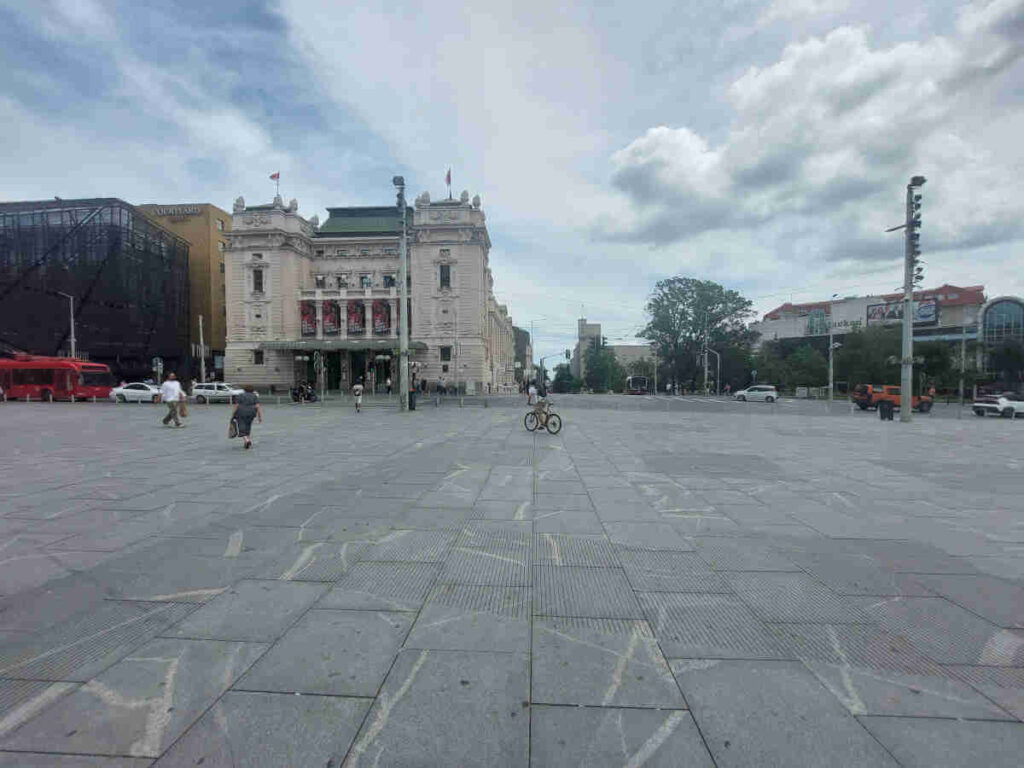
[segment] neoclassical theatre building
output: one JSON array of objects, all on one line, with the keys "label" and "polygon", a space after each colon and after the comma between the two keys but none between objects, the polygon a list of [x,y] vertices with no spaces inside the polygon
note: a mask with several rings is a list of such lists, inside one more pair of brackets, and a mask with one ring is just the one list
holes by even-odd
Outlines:
[{"label": "neoclassical theatre building", "polygon": [[347,389],[358,379],[381,392],[388,377],[398,389],[398,324],[404,320],[410,324],[410,357],[416,382],[426,379],[432,389],[440,382],[470,393],[504,392],[514,390],[515,333],[506,307],[495,300],[489,259],[490,241],[480,200],[464,191],[459,198],[434,201],[424,192],[405,213],[409,256],[409,306],[400,307],[398,280],[402,218],[397,206],[330,208],[326,222],[300,216],[295,199],[286,205],[278,195],[271,204],[247,206],[241,197],[235,201],[225,269],[227,325],[224,378],[234,383],[286,389],[301,381],[317,382],[316,362],[322,363],[328,389]]}]

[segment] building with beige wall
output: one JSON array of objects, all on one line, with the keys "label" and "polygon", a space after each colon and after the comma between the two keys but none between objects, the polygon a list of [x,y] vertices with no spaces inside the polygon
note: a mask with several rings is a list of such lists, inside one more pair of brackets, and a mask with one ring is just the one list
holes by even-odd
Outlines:
[{"label": "building with beige wall", "polygon": [[379,391],[389,378],[397,385],[398,324],[403,316],[410,324],[410,355],[414,379],[471,392],[514,391],[515,338],[509,309],[495,300],[489,259],[490,241],[480,200],[463,192],[459,199],[432,201],[424,192],[405,213],[409,256],[409,306],[401,308],[397,282],[402,218],[395,206],[329,208],[327,221],[299,216],[297,200],[286,205],[279,196],[269,205],[247,206],[241,197],[235,202],[227,256],[227,335],[225,377],[233,382],[285,389],[300,381],[319,381],[318,362],[322,362],[324,382],[329,389],[348,390],[357,379]]},{"label": "building with beige wall", "polygon": [[208,203],[193,204],[147,204],[136,206],[149,219],[189,242],[190,339],[194,364],[192,375],[199,377],[200,316],[203,324],[202,340],[205,351],[207,379],[222,369],[227,333],[225,278],[225,255],[233,218],[227,211]]}]

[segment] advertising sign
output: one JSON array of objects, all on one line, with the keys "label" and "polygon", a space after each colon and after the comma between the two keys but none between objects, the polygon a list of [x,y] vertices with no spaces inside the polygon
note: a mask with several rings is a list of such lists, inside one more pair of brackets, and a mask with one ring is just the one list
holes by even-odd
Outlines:
[{"label": "advertising sign", "polygon": [[[867,306],[867,325],[874,325],[899,322],[903,321],[903,301],[894,301]],[[938,323],[938,303],[936,298],[928,298],[913,302],[913,325],[933,325]]]},{"label": "advertising sign", "polygon": [[301,336],[315,336],[317,324],[316,321],[316,307],[314,301],[301,301],[300,306],[301,330]]},{"label": "advertising sign", "polygon": [[338,335],[340,331],[340,309],[338,303],[334,301],[327,301],[323,303],[323,333],[326,335]]},{"label": "advertising sign", "polygon": [[391,324],[390,309],[390,303],[385,300],[374,300],[372,306],[372,315],[375,335],[386,335],[390,333]]},{"label": "advertising sign", "polygon": [[365,331],[365,313],[363,301],[353,300],[348,302],[347,307],[347,331],[348,335],[362,335]]}]

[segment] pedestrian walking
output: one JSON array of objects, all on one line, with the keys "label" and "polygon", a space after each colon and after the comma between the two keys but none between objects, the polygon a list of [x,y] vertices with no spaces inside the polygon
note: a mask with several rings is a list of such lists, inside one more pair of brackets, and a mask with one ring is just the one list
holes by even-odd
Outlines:
[{"label": "pedestrian walking", "polygon": [[352,388],[352,393],[355,400],[355,406],[357,413],[362,411],[361,410],[362,397],[364,389],[361,378],[360,377]]},{"label": "pedestrian walking", "polygon": [[161,422],[166,426],[169,424],[172,419],[177,427],[184,426],[179,418],[179,411],[180,403],[183,397],[183,392],[180,383],[177,381],[175,372],[170,372],[160,388],[160,400],[168,405],[168,413]]},{"label": "pedestrian walking", "polygon": [[731,394],[731,384],[727,383],[725,386],[725,394],[728,398]]},{"label": "pedestrian walking", "polygon": [[528,389],[528,405],[532,404],[536,401],[537,393],[537,388],[535,384],[531,382]]},{"label": "pedestrian walking", "polygon": [[390,397],[392,393],[392,381],[389,376],[386,380],[386,388],[388,396]]},{"label": "pedestrian walking", "polygon": [[244,449],[252,448],[251,431],[252,422],[254,418],[262,424],[262,412],[257,394],[254,391],[253,385],[249,384],[244,386],[243,394],[237,396],[232,418],[237,426],[237,435],[244,438]]}]

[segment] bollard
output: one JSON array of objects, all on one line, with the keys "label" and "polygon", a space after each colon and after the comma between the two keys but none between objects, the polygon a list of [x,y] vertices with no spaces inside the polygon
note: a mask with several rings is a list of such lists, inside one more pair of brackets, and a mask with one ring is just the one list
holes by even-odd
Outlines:
[{"label": "bollard", "polygon": [[[459,401],[459,407],[462,408],[463,406],[463,398],[460,394]],[[485,397],[484,400],[485,407],[487,407],[487,400]]]},{"label": "bollard", "polygon": [[435,407],[439,407],[440,401],[440,397],[439,395],[435,395]]},{"label": "bollard", "polygon": [[97,401],[95,394],[92,398],[92,402],[95,404]]},{"label": "bollard", "polygon": [[[75,404],[76,400],[75,396],[72,392],[71,398],[71,402]],[[49,398],[49,400],[52,404],[53,398],[52,393]]]},{"label": "bollard", "polygon": [[30,402],[30,395],[26,394],[26,399],[25,397],[26,403],[28,403]]},{"label": "bollard", "polygon": [[276,397],[276,404],[279,405],[280,405],[281,399],[279,395],[277,396]]}]

